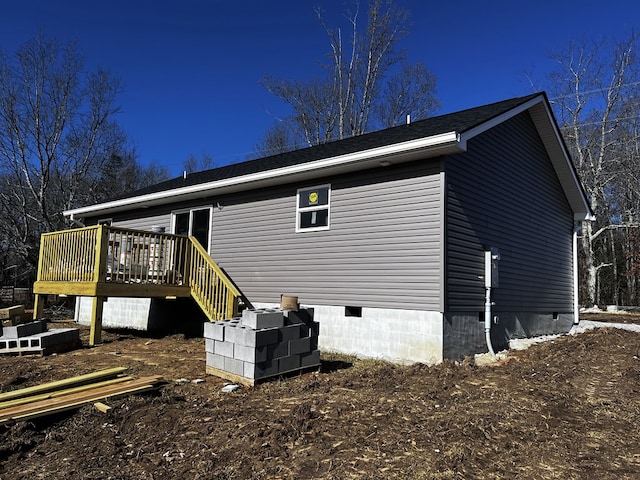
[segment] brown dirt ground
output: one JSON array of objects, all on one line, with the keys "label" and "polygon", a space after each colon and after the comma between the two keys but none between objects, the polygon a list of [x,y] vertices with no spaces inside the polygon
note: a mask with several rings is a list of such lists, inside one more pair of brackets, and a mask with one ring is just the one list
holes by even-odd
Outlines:
[{"label": "brown dirt ground", "polygon": [[[222,393],[223,380],[205,375],[204,340],[179,336],[152,339],[123,332],[105,332],[103,345],[51,356],[0,356],[0,392],[117,366],[126,366],[134,376],[162,375],[168,382],[155,393],[128,396],[106,402],[113,408],[107,415],[90,406],[56,416],[0,426],[0,479],[30,478],[83,479],[302,479],[401,478],[424,479],[640,479],[640,334],[613,329],[600,329],[573,336],[565,336],[512,353],[497,365],[478,368],[470,359],[458,364],[401,366],[324,354],[320,371],[272,381],[228,394]],[[205,383],[176,384],[178,378],[205,378]],[[86,345],[87,330],[81,332]]]}]

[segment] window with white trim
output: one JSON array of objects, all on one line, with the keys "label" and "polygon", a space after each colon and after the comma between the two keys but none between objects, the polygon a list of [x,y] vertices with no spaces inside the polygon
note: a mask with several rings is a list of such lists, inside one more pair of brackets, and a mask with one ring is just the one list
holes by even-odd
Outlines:
[{"label": "window with white trim", "polygon": [[330,226],[330,195],[331,185],[323,185],[314,187],[298,189],[297,194],[297,206],[296,211],[297,215],[296,226],[296,232],[300,232],[329,230]]},{"label": "window with white trim", "polygon": [[172,212],[172,233],[180,235],[194,236],[208,252],[209,251],[211,232],[212,207],[204,207]]}]

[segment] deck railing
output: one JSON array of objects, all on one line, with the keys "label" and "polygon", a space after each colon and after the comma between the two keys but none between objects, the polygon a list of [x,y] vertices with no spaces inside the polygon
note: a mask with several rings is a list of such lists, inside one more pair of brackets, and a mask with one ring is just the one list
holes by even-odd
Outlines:
[{"label": "deck railing", "polygon": [[211,258],[200,244],[194,237],[190,237],[189,264],[188,270],[189,274],[188,281],[191,291],[191,295],[211,321],[232,318],[238,314],[238,301],[240,293],[227,276]]},{"label": "deck railing", "polygon": [[[163,233],[142,231],[102,225],[42,234],[37,284],[39,292],[44,294],[48,284],[65,284],[65,293],[73,289],[73,284],[88,283],[145,285],[153,297],[153,285],[164,286],[188,286],[192,296],[210,320],[230,318],[237,314],[239,292],[227,276],[215,263],[195,238]],[[59,293],[52,287],[50,293]]]}]

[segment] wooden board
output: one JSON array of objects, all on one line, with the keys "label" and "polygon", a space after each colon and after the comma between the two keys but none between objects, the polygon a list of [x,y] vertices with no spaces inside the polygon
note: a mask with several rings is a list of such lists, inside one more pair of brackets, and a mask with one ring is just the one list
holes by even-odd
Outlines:
[{"label": "wooden board", "polygon": [[273,375],[262,377],[258,379],[253,379],[228,372],[208,366],[206,366],[206,373],[228,380],[234,383],[238,383],[243,385],[252,387],[261,382],[281,377],[289,377],[294,375],[301,374],[315,370],[321,365],[319,364],[277,373]]},{"label": "wooden board", "polygon": [[67,395],[57,398],[38,401],[23,405],[7,408],[0,410],[0,424],[6,423],[10,421],[30,419],[78,408],[89,403],[93,403],[118,396],[147,391],[157,388],[162,381],[162,378],[158,376],[153,376],[130,381],[120,384],[96,388],[75,394]]},{"label": "wooden board", "polygon": [[0,309],[0,319],[11,319],[16,316],[21,315],[25,313],[25,309],[24,305],[17,305],[11,307]]},{"label": "wooden board", "polygon": [[58,381],[46,383],[34,386],[11,391],[10,392],[0,393],[0,401],[4,402],[10,400],[62,389],[80,385],[93,383],[104,380],[116,377],[126,371],[127,367],[114,367],[83,375],[71,377]]}]

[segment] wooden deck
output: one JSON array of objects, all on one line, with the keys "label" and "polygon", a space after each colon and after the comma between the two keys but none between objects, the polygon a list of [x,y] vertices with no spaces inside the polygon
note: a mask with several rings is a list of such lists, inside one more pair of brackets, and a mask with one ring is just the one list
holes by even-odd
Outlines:
[{"label": "wooden deck", "polygon": [[177,235],[118,228],[100,225],[42,235],[37,280],[34,285],[35,294],[34,319],[42,317],[43,295],[52,294],[93,297],[90,344],[101,343],[102,305],[107,297],[135,297],[160,298],[193,297],[210,320],[219,320],[232,317],[237,315],[240,293],[223,271],[219,268],[195,238]]}]

